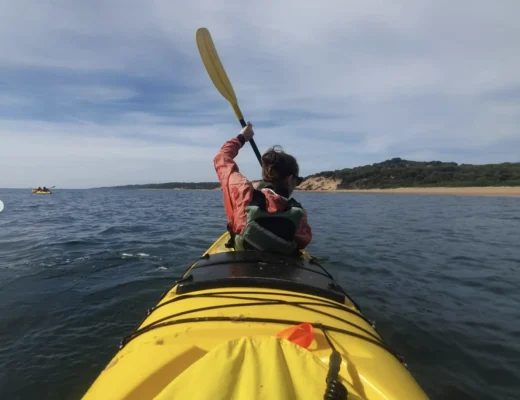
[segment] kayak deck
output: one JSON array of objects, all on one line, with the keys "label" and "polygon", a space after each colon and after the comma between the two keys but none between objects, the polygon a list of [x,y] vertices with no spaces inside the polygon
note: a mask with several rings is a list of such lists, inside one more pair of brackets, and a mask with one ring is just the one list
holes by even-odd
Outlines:
[{"label": "kayak deck", "polygon": [[[245,338],[252,338],[253,342],[242,345],[241,349],[249,349],[249,356],[262,354],[253,343],[263,338],[274,338],[283,329],[303,323],[312,324],[314,338],[304,354],[317,362],[311,369],[318,377],[322,368],[328,368],[331,351],[329,339],[342,358],[338,379],[349,389],[349,399],[421,399],[427,398],[395,353],[387,346],[368,320],[363,316],[358,307],[334,281],[328,272],[306,253],[300,258],[281,256],[256,252],[234,252],[224,246],[229,236],[225,233],[204,255],[191,266],[173,288],[165,294],[156,306],[147,312],[147,316],[135,331],[121,341],[120,350],[87,392],[84,399],[138,399],[169,398],[166,394],[179,393],[180,382],[218,352],[236,354],[230,348]],[[301,376],[293,381],[312,388],[312,376]],[[247,398],[280,398],[281,392],[262,397],[252,389]],[[230,377],[218,377],[220,370],[208,370],[207,374],[222,383]],[[315,384],[317,392],[324,393],[325,381],[320,378]],[[194,388],[190,398],[204,398],[201,389]],[[287,341],[286,345],[298,348],[283,350],[288,352],[303,348]],[[214,393],[212,399],[223,399],[230,395]],[[226,388],[238,385],[236,379],[228,382]],[[224,345],[232,346],[225,350],[217,350]],[[199,384],[204,385],[205,378],[201,375]],[[221,368],[230,367],[225,361]]]},{"label": "kayak deck", "polygon": [[259,254],[255,252],[226,252],[228,253],[207,254],[195,263],[189,271],[177,285],[176,294],[186,294],[201,290],[235,287],[266,288],[285,290],[323,297],[340,303],[344,302],[345,294],[339,286],[334,286],[330,275],[317,263],[312,259],[296,259],[288,257],[279,257],[266,254]]}]

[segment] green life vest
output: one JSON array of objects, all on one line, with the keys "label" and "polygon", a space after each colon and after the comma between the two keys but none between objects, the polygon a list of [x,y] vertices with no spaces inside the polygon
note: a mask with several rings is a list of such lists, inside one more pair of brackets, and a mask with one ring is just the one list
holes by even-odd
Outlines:
[{"label": "green life vest", "polygon": [[252,202],[245,209],[247,215],[246,226],[243,233],[234,235],[234,246],[235,250],[257,250],[285,254],[293,254],[298,250],[298,246],[295,240],[295,234],[301,220],[304,215],[304,210],[302,206],[293,199],[290,199],[285,210],[280,212],[271,213],[266,210],[266,199],[264,193],[255,189]]}]

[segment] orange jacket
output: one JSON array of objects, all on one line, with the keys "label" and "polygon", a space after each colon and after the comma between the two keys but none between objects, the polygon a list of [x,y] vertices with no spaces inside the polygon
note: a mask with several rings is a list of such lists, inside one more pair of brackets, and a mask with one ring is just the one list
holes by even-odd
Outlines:
[{"label": "orange jacket", "polygon": [[[214,159],[214,166],[222,187],[226,215],[232,231],[238,234],[242,234],[246,225],[246,213],[245,209],[252,200],[254,188],[244,175],[241,174],[237,165],[234,160],[238,153],[244,142],[242,135],[237,136],[239,137],[226,141]],[[300,249],[304,249],[310,242],[312,238],[312,232],[307,220],[307,215],[306,211],[296,231],[295,240]],[[284,211],[287,201],[287,199],[269,189],[263,189],[266,199],[266,208],[268,212]]]}]

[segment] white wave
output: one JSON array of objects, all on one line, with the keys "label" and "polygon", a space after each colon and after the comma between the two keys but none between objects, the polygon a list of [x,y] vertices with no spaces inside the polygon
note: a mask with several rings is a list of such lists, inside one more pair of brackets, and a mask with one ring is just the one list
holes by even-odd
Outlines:
[{"label": "white wave", "polygon": [[39,266],[42,267],[51,267],[56,265],[57,264],[53,262],[49,263],[41,262],[43,263],[39,263]]},{"label": "white wave", "polygon": [[140,257],[149,257],[150,255],[151,254],[143,253],[136,253],[135,256]]},{"label": "white wave", "polygon": [[[81,257],[75,258],[74,261],[84,261],[89,260],[92,258],[89,256],[83,256]],[[124,256],[124,253],[123,254]]]}]

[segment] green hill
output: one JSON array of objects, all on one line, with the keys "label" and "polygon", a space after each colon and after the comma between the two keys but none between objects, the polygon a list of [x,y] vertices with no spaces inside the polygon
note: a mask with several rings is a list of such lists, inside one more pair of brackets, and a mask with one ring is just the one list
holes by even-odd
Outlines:
[{"label": "green hill", "polygon": [[404,160],[399,158],[395,158],[380,163],[352,168],[332,171],[324,171],[306,178],[321,177],[339,180],[338,189],[365,189],[411,187],[464,187],[503,186],[520,186],[520,163],[485,164],[485,165],[459,164],[452,162],[442,162],[438,161],[422,162]]},{"label": "green hill", "polygon": [[[304,179],[315,178],[331,179],[339,182],[337,189],[378,189],[406,187],[474,187],[497,186],[520,186],[520,163],[507,163],[478,165],[436,161],[423,162],[404,160],[400,158],[396,158],[379,163],[332,171],[326,171],[308,176]],[[132,185],[106,187],[101,189],[176,189],[213,190],[220,188],[219,182],[171,182],[167,183]],[[304,183],[301,188],[306,188]]]}]

